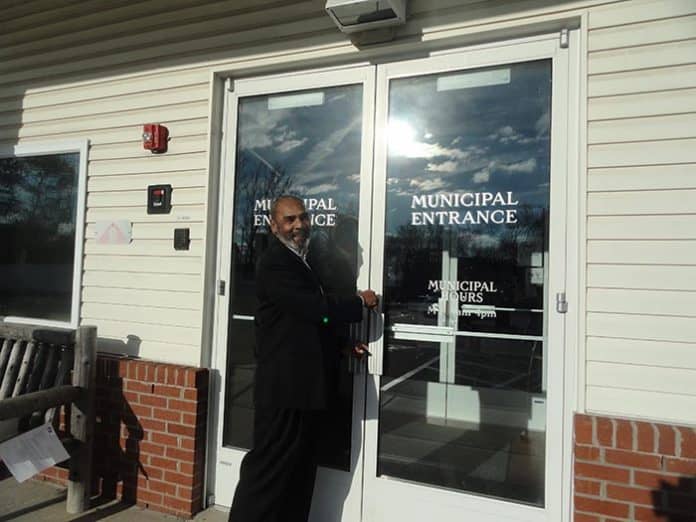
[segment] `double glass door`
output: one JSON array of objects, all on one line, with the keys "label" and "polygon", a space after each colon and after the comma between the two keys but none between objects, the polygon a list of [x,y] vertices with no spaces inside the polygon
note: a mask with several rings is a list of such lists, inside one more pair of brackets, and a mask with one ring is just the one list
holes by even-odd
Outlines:
[{"label": "double glass door", "polygon": [[367,315],[360,326],[340,329],[337,351],[357,341],[368,341],[373,356],[366,361],[342,358],[336,402],[322,429],[322,459],[311,515],[316,522],[458,520],[465,516],[477,521],[560,520],[563,316],[555,311],[556,292],[562,292],[565,275],[565,182],[562,168],[567,62],[555,38],[534,38],[523,41],[434,55],[425,59],[234,81],[228,98],[220,277],[230,282],[228,295],[219,298],[217,324],[218,364],[221,376],[217,463],[215,470],[216,504],[229,505],[243,454],[250,446],[253,417],[254,339],[254,265],[269,239],[268,214],[272,198],[288,192],[303,198],[312,220],[311,248],[319,253],[316,269],[329,292],[348,293],[370,287],[382,295],[380,309]]}]

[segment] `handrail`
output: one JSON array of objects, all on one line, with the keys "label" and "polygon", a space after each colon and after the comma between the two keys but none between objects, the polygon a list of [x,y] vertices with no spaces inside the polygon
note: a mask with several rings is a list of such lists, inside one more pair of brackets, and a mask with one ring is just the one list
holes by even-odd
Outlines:
[{"label": "handrail", "polygon": [[0,319],[0,338],[28,341],[41,342],[50,344],[65,345],[72,345],[75,341],[76,330],[72,329],[53,327],[40,326],[28,324],[5,322]]},{"label": "handrail", "polygon": [[44,410],[68,403],[74,402],[79,399],[85,393],[84,389],[76,386],[68,385],[64,385],[29,393],[15,397],[4,399],[0,401],[0,421],[26,416],[36,411]]},{"label": "handrail", "polygon": [[[34,345],[52,346],[47,357],[46,368],[54,368],[53,363],[58,365],[56,370],[41,371],[41,391],[30,391],[17,384],[11,396],[0,400],[0,420],[24,417],[34,412],[69,404],[71,409],[69,431],[75,442],[75,451],[71,454],[66,509],[71,514],[80,513],[89,508],[95,417],[97,328],[93,326],[81,326],[76,330],[35,325],[4,322],[0,316],[0,365],[0,380],[4,391],[9,391],[12,384],[31,381],[27,375],[29,366],[19,370],[20,365],[31,365],[38,356]],[[62,384],[72,366],[72,385]],[[73,348],[70,357],[66,356],[67,348]]]}]

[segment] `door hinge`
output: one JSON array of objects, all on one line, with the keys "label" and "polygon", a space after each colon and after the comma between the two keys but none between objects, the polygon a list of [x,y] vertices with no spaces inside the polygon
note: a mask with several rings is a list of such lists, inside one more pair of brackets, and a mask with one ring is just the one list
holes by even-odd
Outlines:
[{"label": "door hinge", "polygon": [[560,32],[560,36],[559,40],[560,48],[564,49],[569,47],[569,31],[567,28],[563,28]]},{"label": "door hinge", "polygon": [[225,295],[226,289],[226,282],[223,280],[219,280],[218,283],[218,295],[223,296]]},{"label": "door hinge", "polygon": [[568,304],[566,300],[566,296],[565,292],[560,292],[556,294],[556,309],[558,313],[567,313],[568,309]]}]

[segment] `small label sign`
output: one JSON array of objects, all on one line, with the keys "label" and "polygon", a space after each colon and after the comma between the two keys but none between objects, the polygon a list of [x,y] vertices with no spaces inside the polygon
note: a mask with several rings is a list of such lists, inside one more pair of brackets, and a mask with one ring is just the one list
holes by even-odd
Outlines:
[{"label": "small label sign", "polygon": [[95,223],[96,231],[95,235],[97,244],[105,244],[118,245],[129,244],[132,239],[132,225],[130,221],[124,220],[116,220],[114,221],[99,221]]}]

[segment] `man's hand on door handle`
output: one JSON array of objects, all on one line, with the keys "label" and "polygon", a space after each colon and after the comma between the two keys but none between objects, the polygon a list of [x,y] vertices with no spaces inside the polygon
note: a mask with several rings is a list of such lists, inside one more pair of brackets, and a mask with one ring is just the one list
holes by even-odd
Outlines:
[{"label": "man's hand on door handle", "polygon": [[366,290],[360,291],[358,293],[362,301],[364,306],[369,309],[373,309],[377,307],[379,300],[377,295],[371,288]]},{"label": "man's hand on door handle", "polygon": [[357,342],[353,347],[351,351],[352,356],[357,359],[361,359],[365,356],[369,357],[373,355],[368,349],[367,344],[361,342]]}]

